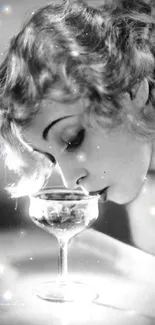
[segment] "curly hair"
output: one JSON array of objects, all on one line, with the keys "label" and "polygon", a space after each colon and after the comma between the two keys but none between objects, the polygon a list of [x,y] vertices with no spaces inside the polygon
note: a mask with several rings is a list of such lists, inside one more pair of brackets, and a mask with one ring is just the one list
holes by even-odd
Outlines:
[{"label": "curly hair", "polygon": [[[19,33],[11,40],[7,55],[0,68],[0,131],[4,141],[4,153],[7,166],[18,173],[20,181],[17,185],[13,184],[9,189],[13,196],[27,195],[25,182],[37,184],[33,187],[34,192],[42,186],[51,173],[54,160],[37,152],[33,152],[30,145],[26,143],[22,137],[22,130],[28,126],[40,109],[43,100],[50,97],[57,101],[69,99],[75,101],[82,97],[90,98],[90,103],[85,112],[89,124],[104,128],[113,127],[122,121],[127,124],[127,115],[121,101],[125,92],[131,93],[132,88],[146,78],[149,84],[149,100],[154,106],[155,100],[154,84],[155,48],[155,13],[153,1],[145,0],[132,0],[108,1],[104,0],[102,6],[95,8],[81,1],[75,1],[70,4],[67,0],[58,5],[50,4],[36,11],[30,19],[24,25]],[[134,123],[133,128],[138,133],[144,136],[149,136],[155,133],[154,121],[150,120],[148,112],[143,112],[140,123]]]}]

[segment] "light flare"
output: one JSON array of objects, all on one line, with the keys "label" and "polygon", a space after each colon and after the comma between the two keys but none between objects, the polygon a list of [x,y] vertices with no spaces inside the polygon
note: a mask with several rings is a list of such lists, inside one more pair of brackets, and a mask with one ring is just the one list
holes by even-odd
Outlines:
[{"label": "light flare", "polygon": [[77,57],[79,56],[79,52],[75,50],[74,50],[71,52],[72,56]]},{"label": "light flare", "polygon": [[79,154],[76,156],[78,161],[83,162],[87,161],[86,160],[86,155],[84,153],[80,153],[82,154]]},{"label": "light flare", "polygon": [[6,152],[6,156],[5,163],[7,166],[9,170],[13,170],[12,169],[16,171],[22,166],[23,168],[24,164],[22,160],[19,156],[15,155],[9,147],[8,145],[5,150]]},{"label": "light flare", "polygon": [[2,264],[0,264],[0,274],[3,274],[5,272],[6,266]]},{"label": "light flare", "polygon": [[3,299],[5,299],[7,301],[11,301],[12,299],[12,292],[8,290],[3,294]]},{"label": "light flare", "polygon": [[21,237],[26,237],[27,233],[25,230],[21,230],[23,231],[20,231],[20,237],[23,238]]},{"label": "light flare", "polygon": [[149,213],[151,216],[155,216],[155,206],[151,206],[149,209]]},{"label": "light flare", "polygon": [[8,15],[12,13],[12,7],[9,5],[4,5],[2,8],[2,13],[7,14]]}]

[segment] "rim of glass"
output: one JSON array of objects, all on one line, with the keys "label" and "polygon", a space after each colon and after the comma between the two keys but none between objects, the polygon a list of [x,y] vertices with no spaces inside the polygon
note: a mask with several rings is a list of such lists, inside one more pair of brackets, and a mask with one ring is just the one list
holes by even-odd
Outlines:
[{"label": "rim of glass", "polygon": [[70,199],[66,199],[62,198],[62,199],[51,198],[47,200],[43,198],[41,198],[41,200],[50,201],[62,201],[69,202],[87,200],[98,198],[99,198],[99,196],[98,194],[94,195],[85,194],[82,190],[76,189],[72,190],[67,188],[61,187],[48,187],[40,190],[36,193],[30,196],[37,199],[39,195],[43,195],[47,193],[47,194],[53,192],[55,194],[59,194],[59,192],[64,192],[66,194],[72,194],[72,193],[76,195],[76,194],[79,195],[80,193],[81,197],[80,199],[74,199],[76,198]]}]

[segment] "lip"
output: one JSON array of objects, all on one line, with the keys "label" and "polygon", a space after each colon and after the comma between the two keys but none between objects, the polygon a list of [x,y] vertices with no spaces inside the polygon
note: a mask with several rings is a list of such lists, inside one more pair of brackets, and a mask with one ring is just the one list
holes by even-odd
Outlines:
[{"label": "lip", "polygon": [[97,191],[93,191],[89,192],[89,195],[93,196],[98,195],[99,195],[103,202],[104,201],[105,202],[107,198],[107,191],[108,187],[106,187],[102,189]]}]

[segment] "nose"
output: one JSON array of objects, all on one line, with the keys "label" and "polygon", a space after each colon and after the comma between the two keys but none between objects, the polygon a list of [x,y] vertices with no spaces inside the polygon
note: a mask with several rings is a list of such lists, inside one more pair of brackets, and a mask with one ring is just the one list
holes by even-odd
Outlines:
[{"label": "nose", "polygon": [[83,182],[84,182],[88,175],[88,171],[84,168],[80,168],[80,166],[73,166],[72,164],[68,164],[64,165],[59,162],[58,161],[59,171],[61,175],[62,180],[64,184],[64,186],[70,189],[74,189],[80,186],[82,186]]}]

